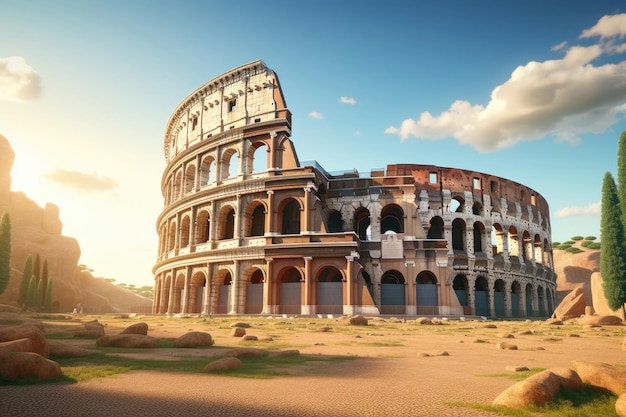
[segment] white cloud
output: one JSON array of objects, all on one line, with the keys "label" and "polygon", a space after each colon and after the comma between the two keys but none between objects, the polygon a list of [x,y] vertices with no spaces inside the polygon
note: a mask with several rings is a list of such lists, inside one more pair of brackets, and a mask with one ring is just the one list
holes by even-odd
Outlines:
[{"label": "white cloud", "polygon": [[559,44],[552,47],[551,50],[554,51],[558,51],[564,49],[566,47],[567,43],[568,42],[564,41]]},{"label": "white cloud", "polygon": [[45,178],[49,180],[60,184],[66,187],[77,190],[81,192],[94,192],[111,191],[117,188],[117,184],[113,179],[95,174],[91,174],[78,171],[67,170],[58,168],[51,172],[44,175]]},{"label": "white cloud", "polygon": [[[551,134],[559,142],[577,143],[581,134],[603,132],[626,114],[626,61],[598,66],[593,66],[592,61],[606,53],[615,53],[623,47],[607,41],[589,46],[573,46],[565,50],[563,58],[540,62],[532,61],[515,69],[507,81],[493,89],[490,99],[486,106],[457,99],[448,109],[437,116],[425,111],[416,119],[405,119],[399,127],[392,126],[386,129],[386,133],[398,135],[403,141],[413,136],[420,139],[437,140],[452,137],[462,144],[471,146],[481,152],[495,151],[512,146],[521,141],[537,140]],[[626,18],[619,16],[619,31],[611,20],[609,25],[601,19],[598,24],[582,34],[592,33],[604,36],[623,35],[626,30]]]},{"label": "white cloud", "polygon": [[323,115],[322,114],[315,111],[313,111],[308,114],[308,115],[310,118],[317,119],[323,119]]},{"label": "white cloud", "polygon": [[601,202],[596,202],[589,205],[585,207],[566,207],[558,210],[554,213],[555,217],[564,217],[587,216],[593,216],[600,215],[601,211]]},{"label": "white cloud", "polygon": [[12,56],[7,58],[0,58],[0,100],[19,102],[28,102],[37,99],[40,95],[41,90],[40,85],[40,77],[26,61],[24,58],[17,56]]},{"label": "white cloud", "polygon": [[626,34],[626,14],[619,14],[615,15],[607,15],[600,18],[597,24],[591,28],[584,30],[580,36],[580,38],[588,38],[598,36],[602,38],[608,38],[617,36],[622,37]]},{"label": "white cloud", "polygon": [[342,97],[339,98],[339,102],[345,104],[349,104],[354,105],[356,104],[356,100],[354,98],[342,96]]}]

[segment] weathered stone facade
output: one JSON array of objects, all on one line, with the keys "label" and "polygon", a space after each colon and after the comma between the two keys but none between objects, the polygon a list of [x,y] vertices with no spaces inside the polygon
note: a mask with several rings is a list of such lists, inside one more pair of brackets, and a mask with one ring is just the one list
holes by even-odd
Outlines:
[{"label": "weathered stone facade", "polygon": [[291,118],[276,74],[260,60],[228,71],[197,89],[177,106],[166,127],[164,147],[167,164],[162,180],[165,207],[158,219],[159,251],[156,265],[153,313],[475,315],[506,317],[549,316],[555,308],[555,281],[551,247],[549,209],[546,200],[534,190],[507,179],[461,169],[409,164],[388,165],[385,170],[373,170],[367,178],[354,171],[331,175],[316,162],[300,162],[291,139]]}]

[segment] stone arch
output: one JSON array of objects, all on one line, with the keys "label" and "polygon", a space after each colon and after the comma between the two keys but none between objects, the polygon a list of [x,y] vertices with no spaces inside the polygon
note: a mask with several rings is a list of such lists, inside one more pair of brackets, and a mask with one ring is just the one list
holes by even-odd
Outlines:
[{"label": "stone arch", "polygon": [[472,208],[472,213],[477,216],[481,216],[483,213],[483,207],[481,203],[476,201],[476,202],[473,203]]},{"label": "stone arch", "polygon": [[212,155],[208,155],[203,157],[201,162],[200,169],[200,186],[210,185],[214,183],[216,179],[215,170],[215,159]]},{"label": "stone arch", "polygon": [[279,222],[281,225],[281,234],[299,234],[301,225],[301,206],[299,201],[294,198],[286,198],[281,204],[278,211],[279,215]]},{"label": "stone arch", "polygon": [[221,173],[220,177],[222,181],[237,176],[239,172],[239,151],[235,148],[228,148],[222,153],[221,164]]},{"label": "stone arch", "polygon": [[404,212],[400,206],[396,204],[389,204],[384,207],[381,212],[381,233],[383,234],[389,231],[392,231],[396,233],[404,233]]},{"label": "stone arch", "polygon": [[227,268],[223,268],[218,271],[215,278],[217,289],[218,294],[217,305],[217,314],[227,314],[231,306],[230,295],[232,290],[232,283],[233,277],[231,271]]},{"label": "stone arch", "polygon": [[195,184],[196,168],[194,164],[188,164],[185,170],[183,194],[186,194],[191,192],[194,188]]},{"label": "stone arch", "polygon": [[526,260],[531,260],[534,258],[532,257],[533,251],[533,242],[531,239],[530,233],[526,230],[525,230],[522,235],[523,247],[523,259]]},{"label": "stone arch", "polygon": [[169,312],[168,310],[170,297],[170,293],[172,284],[172,279],[171,275],[167,275],[163,281],[162,288],[162,292],[163,296],[161,301],[159,313],[164,313]]},{"label": "stone arch", "polygon": [[209,241],[210,237],[210,218],[208,210],[200,210],[196,216],[196,243],[205,243]]},{"label": "stone arch", "polygon": [[174,220],[170,223],[169,232],[168,247],[168,251],[171,251],[175,249],[176,236],[177,230],[177,224],[175,220]]},{"label": "stone arch", "polygon": [[505,238],[504,231],[502,225],[498,223],[494,223],[492,227],[491,238],[492,247],[493,255],[503,254],[505,245],[504,246]]},{"label": "stone arch", "polygon": [[207,282],[205,273],[201,271],[196,271],[191,278],[189,296],[189,313],[202,313],[202,306],[204,291]]},{"label": "stone arch", "polygon": [[340,270],[334,266],[325,266],[320,269],[316,276],[317,296],[317,313],[324,314],[341,314],[343,311],[343,284],[344,276]]},{"label": "stone arch", "polygon": [[452,223],[452,244],[453,250],[458,251],[466,251],[466,225],[464,220],[460,218],[455,218]]},{"label": "stone arch", "polygon": [[550,287],[546,289],[546,294],[548,307],[547,316],[551,316],[555,309],[554,300],[554,296],[552,291]]},{"label": "stone arch", "polygon": [[537,290],[537,297],[538,311],[539,317],[546,317],[545,300],[546,302],[545,298],[544,289],[542,285],[538,285]]},{"label": "stone arch", "polygon": [[543,254],[542,241],[540,235],[535,233],[533,247],[534,253],[534,259],[536,264],[543,264]]},{"label": "stone arch", "polygon": [[460,304],[464,309],[464,314],[468,314],[465,308],[469,306],[469,299],[468,295],[469,291],[468,280],[466,276],[462,274],[459,274],[454,277],[453,282],[453,289],[457,297]]},{"label": "stone arch", "polygon": [[181,196],[181,192],[183,183],[183,177],[182,170],[178,170],[175,175],[174,184],[173,190],[172,201],[174,201],[178,200]]},{"label": "stone arch", "polygon": [[277,276],[278,286],[279,313],[284,314],[301,314],[301,297],[302,275],[300,270],[295,267],[287,267],[282,269]]},{"label": "stone arch", "polygon": [[264,204],[260,201],[256,200],[249,204],[246,209],[245,216],[245,225],[244,236],[248,237],[255,236],[263,236],[265,233],[265,224],[266,208]]},{"label": "stone arch", "polygon": [[486,278],[482,276],[478,276],[475,281],[474,285],[475,303],[475,314],[481,316],[490,316],[489,294],[489,287],[488,282]]},{"label": "stone arch", "polygon": [[354,230],[358,235],[360,240],[370,240],[372,235],[368,233],[370,226],[370,214],[369,210],[364,207],[360,207],[355,210],[354,215]]},{"label": "stone arch", "polygon": [[185,215],[182,219],[180,229],[180,248],[184,248],[189,246],[190,236],[190,223],[191,225],[190,217],[189,215]]},{"label": "stone arch", "polygon": [[185,273],[179,272],[176,276],[174,283],[173,291],[172,296],[173,296],[172,311],[169,312],[173,314],[180,313],[182,312],[183,293],[185,286]]},{"label": "stone arch", "polygon": [[247,279],[245,311],[246,314],[260,314],[263,310],[263,295],[265,283],[265,278],[264,271],[259,267],[253,267],[248,270],[245,275]]},{"label": "stone arch", "polygon": [[235,210],[233,207],[229,205],[225,205],[219,210],[218,221],[218,240],[230,239],[234,238]]},{"label": "stone arch", "polygon": [[511,299],[512,317],[521,317],[522,306],[521,301],[522,303],[522,291],[520,283],[517,281],[513,281],[511,285]]},{"label": "stone arch", "polygon": [[529,317],[533,317],[537,314],[536,313],[533,307],[534,294],[534,290],[532,284],[528,283],[525,288],[526,308],[527,316]]},{"label": "stone arch", "polygon": [[436,315],[439,313],[438,308],[439,303],[438,299],[437,278],[433,272],[426,270],[422,270],[416,277],[416,295],[417,315]]},{"label": "stone arch", "polygon": [[394,270],[387,270],[381,277],[381,313],[386,314],[405,314],[406,309],[405,280],[403,275],[400,271]]},{"label": "stone arch", "polygon": [[269,165],[268,161],[269,157],[269,147],[266,142],[262,141],[256,141],[251,144],[248,153],[248,161],[249,173],[258,173],[267,171]]},{"label": "stone arch", "polygon": [[505,283],[503,279],[497,279],[494,283],[493,289],[494,305],[494,312],[496,317],[505,317]]},{"label": "stone arch", "polygon": [[483,244],[483,236],[485,233],[485,228],[484,223],[476,221],[473,226],[473,239],[474,253],[479,253],[484,251]]},{"label": "stone arch", "polygon": [[331,210],[328,214],[328,222],[327,220],[328,227],[328,232],[331,233],[343,232],[343,222],[341,212],[337,210]]},{"label": "stone arch", "polygon": [[442,218],[438,216],[430,218],[428,233],[427,234],[427,239],[444,239],[444,222]]},{"label": "stone arch", "polygon": [[510,226],[508,231],[509,237],[508,242],[509,240],[509,256],[511,257],[515,257],[519,256],[519,245],[518,232],[516,227],[514,226]]},{"label": "stone arch", "polygon": [[465,209],[465,200],[462,196],[458,195],[456,195],[451,198],[450,203],[449,212],[463,213]]}]

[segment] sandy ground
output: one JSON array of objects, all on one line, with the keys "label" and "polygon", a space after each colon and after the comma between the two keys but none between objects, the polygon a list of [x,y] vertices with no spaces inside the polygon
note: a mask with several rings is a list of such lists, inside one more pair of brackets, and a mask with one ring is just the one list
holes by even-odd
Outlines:
[{"label": "sandy ground", "polygon": [[[325,363],[314,370],[294,371],[294,375],[261,380],[202,374],[167,373],[154,371],[139,371],[73,384],[46,384],[0,387],[0,415],[12,416],[312,416],[486,416],[495,414],[450,403],[469,403],[490,404],[497,395],[515,382],[507,376],[506,366],[525,366],[529,368],[570,367],[572,360],[598,361],[622,366],[626,364],[626,353],[622,349],[626,326],[610,326],[587,328],[572,322],[559,326],[527,321],[514,322],[448,321],[438,325],[419,325],[413,320],[371,318],[369,326],[349,326],[344,318],[252,318],[242,317],[188,318],[146,317],[121,318],[108,316],[97,318],[106,325],[106,334],[114,334],[131,324],[143,321],[149,324],[149,335],[159,338],[175,338],[189,331],[206,331],[215,338],[215,346],[209,349],[143,349],[125,355],[134,358],[175,359],[182,356],[210,356],[229,348],[241,346],[241,339],[230,336],[231,325],[236,322],[249,323],[247,334],[257,336],[256,347],[272,349],[298,349],[302,355],[335,356],[357,356],[356,360]],[[66,324],[44,323],[48,333],[82,328],[82,323],[97,317],[81,317]],[[96,346],[94,340],[68,339],[69,343],[88,348]],[[499,350],[497,344],[504,341],[517,345],[518,350]]]}]

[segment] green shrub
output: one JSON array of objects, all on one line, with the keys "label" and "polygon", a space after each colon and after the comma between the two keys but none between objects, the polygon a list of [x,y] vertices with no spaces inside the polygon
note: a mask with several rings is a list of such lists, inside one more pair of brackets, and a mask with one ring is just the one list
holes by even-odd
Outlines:
[{"label": "green shrub", "polygon": [[585,241],[581,243],[581,246],[587,248],[591,245],[595,243],[591,241]]},{"label": "green shrub", "polygon": [[568,240],[568,241],[563,242],[563,244],[568,245],[572,245],[576,243],[576,242],[572,240]]},{"label": "green shrub", "polygon": [[576,235],[578,236],[575,236],[571,237],[571,240],[575,241],[579,241],[584,239],[584,237],[582,236]]},{"label": "green shrub", "polygon": [[601,243],[599,242],[593,242],[592,244],[587,247],[590,249],[601,249]]},{"label": "green shrub", "polygon": [[582,250],[576,247],[570,247],[566,249],[567,252],[574,253],[578,253],[582,252]]},{"label": "green shrub", "polygon": [[572,247],[571,244],[564,244],[566,243],[562,244],[557,248],[561,250],[566,250]]},{"label": "green shrub", "polygon": [[585,237],[585,240],[594,241],[597,239],[595,236],[589,236]]},{"label": "green shrub", "polygon": [[553,249],[554,248],[559,248],[557,247],[561,245],[561,242],[552,242]]}]

